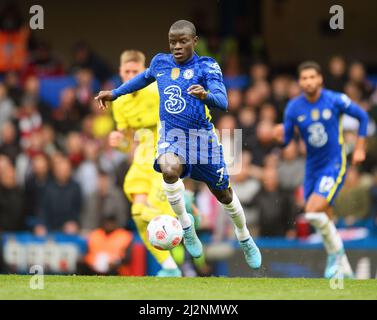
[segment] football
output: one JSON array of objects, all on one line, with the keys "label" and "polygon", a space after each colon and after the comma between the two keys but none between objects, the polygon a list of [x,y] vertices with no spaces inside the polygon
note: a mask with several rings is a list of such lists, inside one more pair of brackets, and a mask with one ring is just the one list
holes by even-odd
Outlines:
[{"label": "football", "polygon": [[183,230],[181,225],[179,221],[175,218],[171,216],[167,215],[159,215],[150,221],[147,228],[147,235],[149,240],[153,247],[160,250],[170,250],[177,246],[181,242],[183,235]]}]

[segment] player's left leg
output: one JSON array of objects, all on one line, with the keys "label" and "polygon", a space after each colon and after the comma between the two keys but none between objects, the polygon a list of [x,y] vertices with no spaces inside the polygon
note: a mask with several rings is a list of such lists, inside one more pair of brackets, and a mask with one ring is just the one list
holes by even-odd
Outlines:
[{"label": "player's left leg", "polygon": [[305,209],[305,217],[315,229],[319,231],[322,236],[323,241],[328,257],[325,272],[324,274],[325,278],[342,277],[353,277],[353,273],[344,250],[343,242],[332,219],[332,208],[326,197],[316,193],[312,193],[307,202]]},{"label": "player's left leg", "polygon": [[220,190],[209,187],[210,190],[220,203],[231,218],[234,225],[235,231],[236,236],[245,255],[246,260],[248,264],[251,268],[256,269],[260,268],[262,259],[260,251],[251,236],[246,224],[246,220],[243,208],[236,194],[230,187],[226,189]]}]

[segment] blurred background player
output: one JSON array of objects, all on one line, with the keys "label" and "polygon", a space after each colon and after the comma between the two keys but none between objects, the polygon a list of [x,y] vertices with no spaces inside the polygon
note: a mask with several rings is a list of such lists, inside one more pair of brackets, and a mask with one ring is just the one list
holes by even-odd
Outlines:
[{"label": "blurred background player", "polygon": [[358,137],[352,157],[352,164],[358,164],[365,160],[366,153],[365,138],[367,133],[368,117],[367,113],[347,96],[343,94],[328,90],[323,88],[323,79],[320,66],[315,62],[308,61],[301,64],[298,68],[299,84],[303,92],[300,96],[291,99],[285,110],[284,123],[275,126],[274,133],[276,138],[287,146],[293,137],[295,125],[299,128],[300,135],[304,139],[307,151],[304,190],[306,203],[305,208],[305,216],[312,226],[321,233],[328,256],[324,276],[328,278],[339,277],[354,277],[345,253],[342,240],[333,221],[333,211],[332,206],[336,197],[344,182],[346,171],[347,161],[344,146],[342,122],[342,115],[347,114],[359,120]]}]

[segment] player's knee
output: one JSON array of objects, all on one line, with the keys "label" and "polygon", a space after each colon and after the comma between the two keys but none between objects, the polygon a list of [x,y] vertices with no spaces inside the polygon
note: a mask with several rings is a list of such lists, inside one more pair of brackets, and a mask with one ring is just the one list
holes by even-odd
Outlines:
[{"label": "player's knee", "polygon": [[232,193],[228,190],[221,190],[221,191],[214,193],[214,194],[218,201],[222,203],[223,204],[228,204],[232,202]]},{"label": "player's knee", "polygon": [[323,209],[314,203],[308,203],[305,207],[305,211],[306,213],[310,212],[314,213],[318,212],[318,213],[323,211]]},{"label": "player's knee", "polygon": [[163,178],[166,183],[174,183],[179,179],[180,175],[180,173],[179,166],[175,165],[166,165],[162,167],[161,166],[162,175],[163,173]]}]

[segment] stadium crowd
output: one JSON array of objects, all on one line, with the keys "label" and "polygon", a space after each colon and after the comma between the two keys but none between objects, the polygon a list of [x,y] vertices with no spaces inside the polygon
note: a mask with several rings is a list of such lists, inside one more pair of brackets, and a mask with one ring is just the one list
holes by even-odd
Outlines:
[{"label": "stadium crowd", "polygon": [[[74,46],[70,63],[65,63],[47,42],[37,40],[24,29],[17,12],[9,10],[0,14],[0,122],[0,232],[30,231],[39,236],[56,231],[68,234],[86,234],[101,226],[104,217],[112,217],[116,226],[133,229],[128,203],[122,192],[123,178],[133,157],[108,147],[107,136],[114,127],[111,111],[105,112],[99,110],[92,98],[99,88],[114,88],[120,81],[108,62],[104,61],[83,41]],[[197,54],[213,56],[220,62],[228,92],[229,107],[227,113],[211,110],[217,130],[242,128],[242,162],[234,164],[240,169],[231,178],[232,185],[244,206],[251,231],[255,236],[306,237],[309,231],[299,222],[304,203],[302,186],[305,164],[305,149],[303,143],[298,139],[284,150],[274,142],[272,135],[273,125],[282,121],[284,109],[289,99],[300,93],[294,72],[280,72],[271,67],[267,60],[257,56],[249,59],[235,38],[220,39],[216,34],[207,33],[200,39]],[[367,161],[359,168],[351,167],[344,186],[335,204],[335,212],[338,225],[346,227],[366,227],[374,233],[377,221],[377,89],[369,79],[364,63],[347,61],[340,54],[330,58],[323,70],[326,88],[344,92],[370,114]],[[197,205],[202,215],[201,229],[211,233],[213,242],[229,238],[233,233],[225,215],[221,213],[214,197],[200,184],[189,181],[186,186],[195,192]],[[57,105],[53,105],[42,96],[42,83],[53,83],[63,78],[72,78],[73,82],[61,88]],[[344,116],[344,129],[347,154],[352,152],[358,122]],[[224,144],[225,154],[231,154],[231,144]],[[233,135],[233,142],[238,143],[239,136]]]}]

